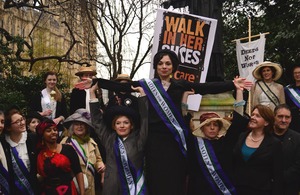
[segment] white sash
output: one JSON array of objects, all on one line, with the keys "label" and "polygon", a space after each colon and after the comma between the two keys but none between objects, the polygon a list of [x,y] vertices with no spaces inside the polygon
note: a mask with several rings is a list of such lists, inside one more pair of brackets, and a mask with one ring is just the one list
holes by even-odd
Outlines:
[{"label": "white sash", "polygon": [[131,174],[130,167],[128,162],[127,153],[125,147],[123,144],[122,140],[118,137],[118,145],[120,153],[120,157],[122,162],[124,174],[125,174],[125,178],[127,182],[128,187],[130,194],[131,195],[135,195],[136,189],[134,188],[136,188],[132,173]]},{"label": "white sash", "polygon": [[287,88],[289,91],[293,96],[298,103],[299,106],[300,104],[300,95],[296,92],[294,88],[288,87]]},{"label": "white sash", "polygon": [[48,116],[45,116],[50,119],[54,119],[55,118],[56,110],[56,102],[55,100],[51,100],[51,96],[48,93],[46,89],[46,88],[41,91],[42,96],[41,100],[42,110],[45,111],[43,110],[48,110],[48,109],[52,110],[52,114]]}]

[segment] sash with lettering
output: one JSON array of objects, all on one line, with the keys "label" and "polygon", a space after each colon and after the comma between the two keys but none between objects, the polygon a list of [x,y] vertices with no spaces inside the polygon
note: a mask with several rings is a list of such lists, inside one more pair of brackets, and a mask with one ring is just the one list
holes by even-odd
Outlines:
[{"label": "sash with lettering", "polygon": [[155,109],[157,113],[161,116],[163,121],[170,131],[177,142],[183,155],[186,157],[187,155],[187,147],[185,138],[186,138],[188,131],[183,119],[180,113],[169,96],[164,89],[160,81],[157,79],[149,80],[151,79],[143,79],[139,81],[151,103]]},{"label": "sash with lettering", "polygon": [[200,138],[201,137],[195,137],[195,140],[197,152],[196,151],[198,162],[206,179],[216,194],[222,194],[227,195],[236,194],[236,192],[235,188],[232,184],[220,165],[216,156],[213,148],[209,140]]},{"label": "sash with lettering", "polygon": [[280,102],[278,98],[274,93],[268,86],[264,81],[258,81],[257,83],[261,89],[266,95],[269,99],[275,106],[279,105],[279,101]]},{"label": "sash with lettering", "polygon": [[34,193],[34,192],[29,181],[28,182],[28,178],[30,178],[30,174],[22,160],[18,158],[18,153],[15,147],[11,147],[12,165],[13,165],[14,175],[14,180],[15,184],[20,191],[25,195],[33,195]]},{"label": "sash with lettering", "polygon": [[95,175],[95,169],[93,165],[88,162],[88,159],[84,150],[78,142],[73,138],[71,138],[70,141],[73,147],[79,155],[87,167],[89,169],[93,176]]},{"label": "sash with lettering", "polygon": [[8,195],[9,193],[9,185],[8,181],[9,176],[8,172],[0,161],[0,194]]},{"label": "sash with lettering", "polygon": [[290,98],[299,109],[300,107],[300,90],[297,88],[293,88],[293,87],[289,85],[285,88],[285,92]]},{"label": "sash with lettering", "polygon": [[121,182],[122,190],[122,195],[143,195],[146,193],[146,189],[145,184],[143,172],[143,167],[139,170],[137,172],[135,168],[128,158],[126,150],[124,145],[122,141],[118,136],[114,144],[114,153],[116,158],[116,162],[118,169],[119,177]]}]

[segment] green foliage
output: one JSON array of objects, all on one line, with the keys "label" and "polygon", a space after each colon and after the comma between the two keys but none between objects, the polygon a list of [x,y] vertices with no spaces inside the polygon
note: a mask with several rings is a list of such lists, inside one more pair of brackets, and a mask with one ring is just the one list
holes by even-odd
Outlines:
[{"label": "green foliage", "polygon": [[[20,49],[24,40],[18,37],[13,37],[13,39],[9,41],[0,38],[0,92],[0,110],[5,110],[13,106],[17,106],[25,113],[27,112],[27,108],[30,101],[32,97],[38,94],[44,88],[44,84],[43,77],[44,73],[50,69],[46,69],[39,71],[37,75],[33,76],[26,76],[22,75],[24,65],[19,64],[18,60],[16,58],[12,49],[11,49],[15,43]],[[58,88],[64,92],[65,92],[68,87],[65,83],[62,74],[58,74],[58,80],[61,81],[58,85]]]},{"label": "green foliage", "polygon": [[286,83],[290,82],[291,74],[290,72],[293,65],[300,63],[300,49],[299,45],[300,39],[300,4],[299,0],[273,1],[260,0],[254,1],[243,1],[235,0],[230,2],[226,1],[223,8],[224,24],[224,34],[225,56],[224,62],[226,66],[225,69],[226,78],[230,79],[238,72],[237,68],[235,44],[232,40],[248,36],[248,16],[251,16],[251,34],[253,35],[266,32],[270,32],[270,34],[266,35],[265,60],[273,61],[281,64],[285,70],[285,74],[283,75],[282,82]]},{"label": "green foliage", "polygon": [[[31,102],[31,98],[40,93],[40,92],[44,87],[43,74],[46,72],[41,72],[39,75],[35,76],[31,76],[11,75],[5,78],[0,78],[0,91],[3,93],[0,93],[0,109],[4,110],[12,106],[17,106],[26,114],[29,102]],[[67,91],[67,85],[62,82],[57,85],[59,89],[63,91]],[[69,99],[69,94],[64,94],[66,95],[66,99]],[[58,75],[60,79],[63,76],[59,74]]]}]

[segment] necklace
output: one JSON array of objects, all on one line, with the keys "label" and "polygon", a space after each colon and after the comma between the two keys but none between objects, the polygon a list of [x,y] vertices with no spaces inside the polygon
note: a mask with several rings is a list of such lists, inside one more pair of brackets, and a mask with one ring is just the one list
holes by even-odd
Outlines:
[{"label": "necklace", "polygon": [[165,86],[171,85],[170,84],[170,82],[166,81],[162,81],[162,85]]},{"label": "necklace", "polygon": [[263,136],[260,138],[256,140],[252,137],[252,132],[250,132],[249,137],[251,140],[251,141],[256,142],[262,141],[261,140],[265,137]]},{"label": "necklace", "polygon": [[56,151],[52,151],[48,150],[49,151],[44,151],[43,153],[44,157],[48,158],[52,158],[56,153]]}]

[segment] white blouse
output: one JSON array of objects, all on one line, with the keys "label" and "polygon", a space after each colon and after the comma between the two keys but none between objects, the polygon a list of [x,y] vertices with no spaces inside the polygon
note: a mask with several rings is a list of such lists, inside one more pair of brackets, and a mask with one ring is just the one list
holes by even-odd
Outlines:
[{"label": "white blouse", "polygon": [[7,142],[8,142],[11,147],[15,147],[18,153],[19,158],[21,159],[28,170],[30,171],[30,162],[28,153],[26,143],[27,137],[27,133],[26,131],[22,133],[22,137],[19,143],[12,141],[9,135],[5,135],[5,138]]}]

